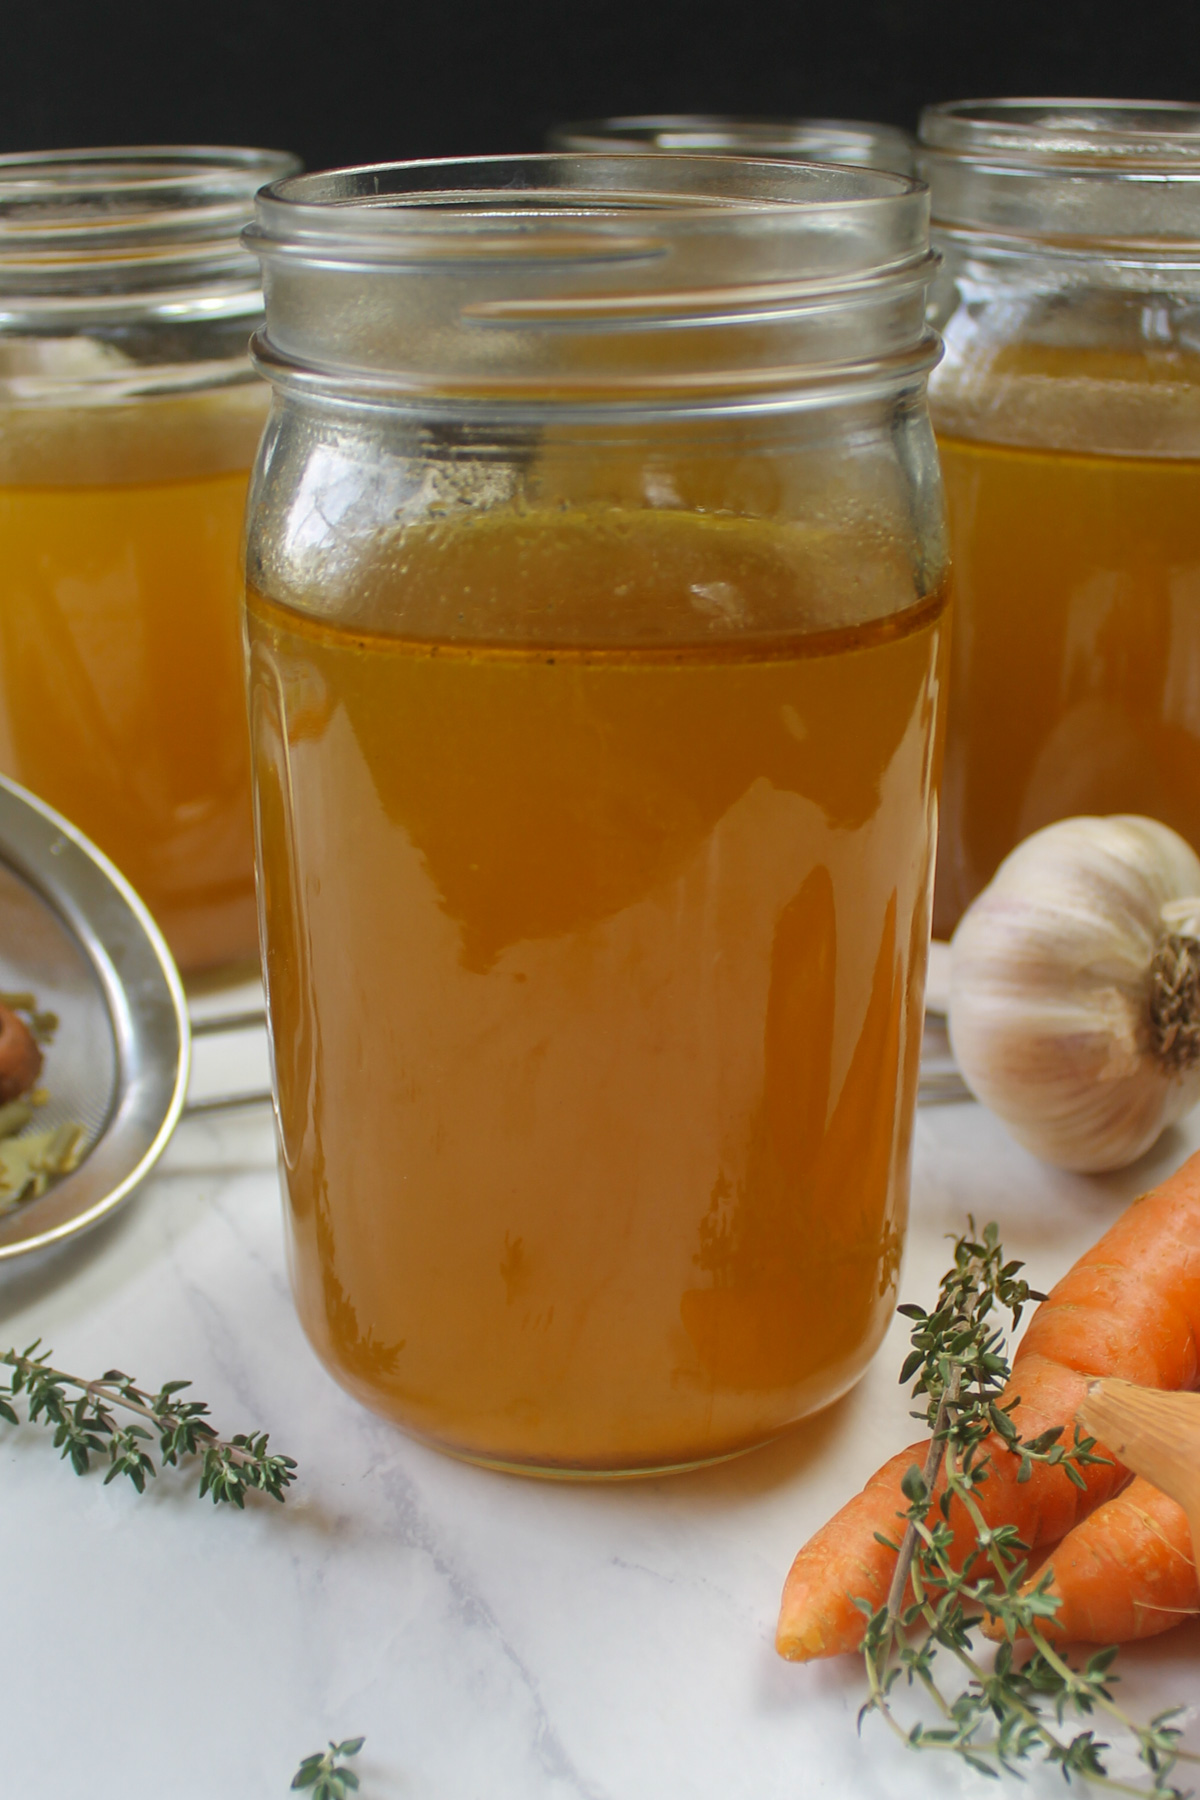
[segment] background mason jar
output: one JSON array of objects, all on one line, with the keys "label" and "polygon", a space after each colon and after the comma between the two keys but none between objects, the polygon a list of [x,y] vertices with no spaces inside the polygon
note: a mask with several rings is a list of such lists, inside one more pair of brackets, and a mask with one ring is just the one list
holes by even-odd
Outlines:
[{"label": "background mason jar", "polygon": [[1182,105],[1048,100],[966,103],[929,109],[922,117],[922,169],[932,189],[934,240],[944,259],[932,311],[947,347],[930,389],[951,521],[956,620],[934,930],[945,936],[1009,850],[1031,832],[1064,815],[1134,812],[1161,819],[1200,846],[1200,109]]},{"label": "background mason jar", "polygon": [[908,176],[915,174],[915,143],[908,133],[898,127],[866,121],[812,118],[782,119],[712,114],[667,114],[622,116],[554,125],[546,136],[549,149],[570,152],[668,152],[674,154],[735,154],[756,158],[782,158],[885,170]]},{"label": "background mason jar", "polygon": [[929,268],[925,190],[895,176],[734,159],[613,156],[398,165],[303,178],[263,192],[251,241],[263,260],[268,319],[257,357],[278,392],[252,487],[247,541],[251,711],[264,939],[294,1287],[302,1323],[327,1366],[359,1397],[444,1449],[510,1468],[611,1475],[686,1466],[748,1449],[845,1389],[861,1373],[891,1314],[903,1236],[927,938],[944,645],[942,500],[924,389],[937,346],[923,319]]},{"label": "background mason jar", "polygon": [[248,474],[267,408],[267,392],[248,361],[248,337],[262,315],[258,270],[238,240],[257,187],[298,167],[291,156],[257,150],[146,146],[0,157],[0,768],[61,809],[109,854],[148,902],[185,970],[224,964],[256,954],[251,822],[239,622],[239,551]]}]

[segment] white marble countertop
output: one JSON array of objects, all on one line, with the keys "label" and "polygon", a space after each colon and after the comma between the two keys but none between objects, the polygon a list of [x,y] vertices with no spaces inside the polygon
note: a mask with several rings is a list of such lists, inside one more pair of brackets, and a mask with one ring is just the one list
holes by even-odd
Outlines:
[{"label": "white marble countertop", "polygon": [[[855,1661],[796,1668],[777,1659],[771,1643],[781,1582],[796,1547],[911,1431],[897,1381],[902,1321],[858,1390],[838,1406],[757,1455],[689,1476],[612,1486],[550,1484],[496,1475],[438,1456],[362,1410],[325,1375],[301,1334],[288,1296],[270,1118],[261,1110],[183,1123],[159,1171],[119,1216],[71,1247],[0,1271],[3,1347],[42,1336],[60,1366],[89,1375],[116,1364],[148,1384],[188,1375],[225,1431],[264,1426],[301,1467],[286,1507],[254,1499],[243,1513],[196,1502],[195,1476],[169,1471],[141,1499],[126,1485],[74,1477],[39,1430],[3,1428],[4,1793],[27,1800],[282,1800],[301,1756],[335,1739],[364,1734],[361,1800],[842,1800],[930,1800],[1001,1792],[959,1766],[905,1753],[876,1719],[854,1733],[863,1688]],[[924,1108],[919,1119],[905,1296],[928,1300],[966,1213],[1001,1220],[1006,1244],[1045,1286],[1144,1188],[1200,1142],[1200,1119],[1130,1173],[1100,1181],[1051,1174],[1023,1154],[975,1105]],[[1200,1625],[1124,1654],[1126,1698],[1148,1708],[1194,1697],[1200,1666]],[[247,1075],[246,1052],[221,1051],[209,1086]],[[1063,1795],[1061,1779],[1049,1776],[1013,1793]]]}]

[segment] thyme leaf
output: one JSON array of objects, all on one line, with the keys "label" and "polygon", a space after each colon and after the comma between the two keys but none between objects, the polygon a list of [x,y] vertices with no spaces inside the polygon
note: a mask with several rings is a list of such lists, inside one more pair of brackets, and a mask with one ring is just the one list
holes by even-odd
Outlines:
[{"label": "thyme leaf", "polygon": [[359,1788],[359,1777],[341,1760],[356,1757],[366,1740],[362,1736],[339,1743],[330,1741],[326,1752],[312,1754],[303,1760],[291,1783],[291,1790],[312,1790],[312,1800],[345,1800],[348,1795]]}]

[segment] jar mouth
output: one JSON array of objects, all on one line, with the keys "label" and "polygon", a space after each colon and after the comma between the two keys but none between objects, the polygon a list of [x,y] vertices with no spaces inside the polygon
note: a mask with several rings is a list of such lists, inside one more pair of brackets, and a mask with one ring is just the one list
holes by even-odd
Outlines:
[{"label": "jar mouth", "polygon": [[982,160],[1033,166],[1094,168],[1116,165],[1131,169],[1200,169],[1200,106],[1184,102],[1013,98],[949,103],[927,107],[920,116],[920,144],[927,149]]},{"label": "jar mouth", "polygon": [[743,155],[648,154],[615,149],[596,154],[543,152],[511,157],[425,159],[299,175],[275,182],[258,195],[256,243],[284,242],[292,235],[344,243],[373,232],[427,231],[430,217],[449,210],[464,216],[476,207],[481,222],[503,217],[529,231],[545,219],[552,227],[565,210],[600,219],[614,212],[654,216],[663,229],[700,212],[732,219],[775,211],[794,220],[802,209],[814,220],[836,207],[863,217],[870,208],[895,215],[920,211],[923,188],[915,179],[886,171],[754,158]]},{"label": "jar mouth", "polygon": [[756,157],[795,159],[881,169],[910,177],[915,173],[915,145],[908,133],[897,127],[865,121],[818,118],[793,119],[713,114],[664,114],[619,116],[558,124],[547,135],[548,146],[555,151],[610,153],[621,150],[697,154],[738,154]]},{"label": "jar mouth", "polygon": [[937,351],[922,314],[931,270],[926,189],[913,179],[874,170],[720,156],[616,153],[446,160],[372,166],[284,180],[261,192],[246,242],[262,260],[268,324],[255,343],[262,371],[277,382],[329,383],[343,390],[558,402],[566,396],[632,401],[782,389],[858,366],[928,369]]},{"label": "jar mouth", "polygon": [[43,296],[49,301],[173,290],[220,281],[257,287],[257,269],[239,239],[259,188],[299,170],[299,160],[287,153],[253,148],[166,145],[77,149],[0,155],[0,297]]},{"label": "jar mouth", "polygon": [[686,285],[720,291],[767,284],[806,288],[908,268],[928,257],[926,188],[918,181],[882,171],[729,156],[641,154],[565,155],[546,153],[513,158],[446,159],[371,166],[289,178],[265,188],[256,198],[257,221],[243,236],[268,271],[281,262],[306,261],[324,268],[391,268],[411,273],[448,264],[541,268],[616,265],[625,287],[659,291],[678,287],[682,263],[695,278]]},{"label": "jar mouth", "polygon": [[992,239],[1020,254],[1033,241],[1047,253],[1073,258],[1107,258],[1115,265],[1156,262],[1191,268],[1200,256],[1200,107],[1177,102],[1050,99],[1001,99],[958,102],[925,109],[920,119],[918,169],[930,185],[933,225],[939,232]]}]

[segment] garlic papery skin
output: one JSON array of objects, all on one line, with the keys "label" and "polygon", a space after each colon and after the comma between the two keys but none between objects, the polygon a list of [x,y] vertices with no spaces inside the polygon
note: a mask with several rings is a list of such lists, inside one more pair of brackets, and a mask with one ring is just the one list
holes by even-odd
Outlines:
[{"label": "garlic papery skin", "polygon": [[1163,1130],[1200,1100],[1200,937],[1200,858],[1182,838],[1159,822],[1135,816],[1069,818],[1037,832],[1011,853],[962,918],[951,944],[949,1032],[952,1049],[967,1086],[1033,1154],[1061,1168],[1094,1173],[1126,1166],[1152,1145]]}]

